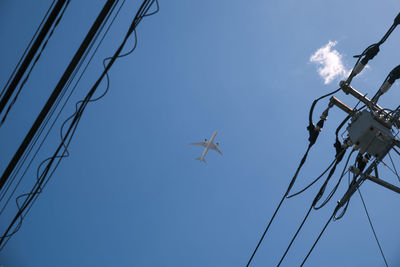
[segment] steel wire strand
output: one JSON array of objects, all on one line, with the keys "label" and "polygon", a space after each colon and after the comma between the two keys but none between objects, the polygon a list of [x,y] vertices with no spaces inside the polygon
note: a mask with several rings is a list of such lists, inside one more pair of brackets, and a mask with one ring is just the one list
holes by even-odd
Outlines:
[{"label": "steel wire strand", "polygon": [[[63,146],[65,152],[68,148],[65,142],[69,136],[68,145],[73,135],[80,120],[83,111],[88,103],[95,100],[91,99],[92,96],[100,82],[107,72],[108,70],[119,55],[129,36],[141,20],[142,16],[148,11],[151,6],[155,1],[144,1],[141,6],[136,16],[134,21],[124,40],[120,46],[115,53],[111,61],[107,66],[100,77],[92,88],[89,92],[87,96],[80,106],[79,110],[71,123],[67,132],[64,136],[62,141],[48,164],[43,172],[41,178],[34,187],[29,195],[25,200],[23,206],[19,210],[17,215],[12,222],[6,232],[6,236],[4,234],[0,242],[6,237],[8,232],[19,216],[25,209],[27,206],[37,199],[38,192],[41,190],[41,186],[49,172],[51,166],[56,158],[60,159],[56,165],[56,168],[63,157],[64,153],[60,156],[58,154],[59,151]],[[155,14],[158,10],[158,3],[156,0],[157,4],[157,10],[152,14]],[[132,51],[120,56],[125,56],[131,53]],[[55,172],[55,167],[49,177]],[[44,182],[47,183],[48,179]],[[28,210],[33,206],[31,205]],[[105,95],[103,94],[100,98]],[[132,25],[134,26],[132,30]]]},{"label": "steel wire strand", "polygon": [[[315,143],[319,133],[319,131],[315,130],[315,127],[312,121],[312,117],[315,106],[319,100],[325,98],[338,92],[341,88],[335,90],[318,98],[314,100],[310,108],[309,115],[309,125],[307,128],[310,134],[309,141],[309,145],[305,153],[302,158],[300,163],[286,191],[274,212],[266,227],[253,252],[246,266],[248,267],[252,261],[258,249],[270,227],[285,198],[288,196],[294,184],[301,169],[305,162],[309,152],[311,148]],[[305,188],[302,192],[308,189],[312,184],[316,182],[315,180],[311,185]]]},{"label": "steel wire strand", "polygon": [[[392,164],[394,170],[394,174],[395,174],[399,181],[400,183],[400,177],[398,173],[393,160],[390,154],[391,153],[388,153],[390,160]],[[392,171],[393,173],[393,170]]]},{"label": "steel wire strand", "polygon": [[[26,173],[36,156],[42,146],[61,113],[72,94],[79,82],[91,61],[105,36],[106,36],[108,31],[111,26],[111,23],[108,28],[97,47],[80,76],[74,87],[67,98],[58,114],[53,122],[35,153],[18,182],[6,203],[0,211],[0,215],[2,214],[6,206],[15,192],[22,179]],[[50,119],[56,108],[59,104],[65,93],[74,79],[79,70],[81,65],[82,65],[101,32],[104,26],[107,22],[112,12],[111,11],[105,20],[99,31],[96,35],[93,41],[89,47],[88,51],[86,51],[81,61],[64,89],[63,88],[64,92],[60,96],[55,106],[50,113],[45,122],[42,126],[37,137],[34,141],[27,154],[29,154],[33,147],[36,143],[39,137]],[[17,197],[18,201],[22,197],[31,194],[23,194]],[[114,18],[113,21],[118,14],[123,4],[122,4],[120,8]],[[23,164],[23,162],[17,170],[18,173],[21,168]],[[8,238],[17,231],[14,231],[13,233],[7,236]],[[19,202],[17,202],[17,206],[21,206]],[[26,155],[23,160],[25,162],[27,155]],[[115,7],[116,5],[111,9],[112,11]],[[17,230],[18,230],[20,226],[17,226]],[[4,193],[1,198],[1,200],[4,196]],[[13,178],[15,179],[16,173]],[[22,220],[18,223],[21,224]]]},{"label": "steel wire strand", "polygon": [[253,252],[246,266],[247,267],[250,265],[258,249],[262,242],[272,223],[284,200],[289,193],[291,189],[294,184],[298,174],[301,168],[304,163],[312,144],[310,144],[307,149],[292,179],[285,193],[279,203],[273,214],[266,227],[261,237],[258,242],[256,247]]},{"label": "steel wire strand", "polygon": [[19,95],[30,76],[31,73],[39,60],[41,56],[41,55],[46,47],[48,42],[52,36],[54,32],[62,18],[71,0],[67,0],[65,5],[60,15],[57,19],[54,24],[54,26],[47,37],[46,41],[43,44],[41,50],[37,55],[28,72],[25,76],[24,80],[21,83],[14,97],[8,106],[7,110],[5,112],[1,121],[0,122],[0,126],[2,126],[7,118],[8,115],[10,111],[14,105]]},{"label": "steel wire strand", "polygon": [[22,61],[25,56],[26,55],[29,48],[33,42],[33,41],[36,37],[45,20],[50,12],[50,11],[54,5],[56,0],[53,0],[53,1],[48,9],[45,14],[30,41],[24,51],[18,62],[10,76],[5,85],[0,93],[0,99],[1,99],[6,89],[14,76],[14,75],[21,64]]},{"label": "steel wire strand", "polygon": [[[105,20],[105,23],[101,26],[99,31],[96,35],[93,41],[85,53],[77,67],[74,71],[65,87],[54,105],[48,115],[45,121],[39,130],[38,133],[29,148],[23,159],[19,164],[5,189],[2,193],[0,197],[0,202],[2,201],[10,187],[12,183],[15,179],[26,160],[51,118],[58,106],[63,97],[75,78],[87,56],[90,52],[92,48],[104,26],[107,22],[110,16],[109,14]],[[81,74],[57,115],[52,124],[49,128],[45,136],[25,169],[13,191],[8,199],[6,203],[3,207],[0,212],[0,217],[3,212],[5,208],[21,181],[24,176],[46,140],[50,132],[54,126],[60,115],[76,88],[94,56],[108,32],[109,28],[111,27],[112,23],[111,23],[102,38]],[[113,22],[120,10],[123,5],[122,4],[114,17],[112,21]],[[110,13],[111,14],[115,6],[113,6]]]},{"label": "steel wire strand", "polygon": [[[9,189],[15,179],[15,177],[18,173],[22,167],[33,148],[47,124],[54,111],[57,107],[60,100],[66,92],[62,92],[59,99],[58,99],[56,104],[52,107],[49,113],[49,115],[44,122],[40,127],[37,134],[29,145],[27,151],[23,156],[21,161],[17,163],[16,169],[11,176],[11,178],[7,180],[6,185],[5,183],[5,188],[2,188],[0,195],[0,202],[2,201]],[[75,71],[77,72],[77,70],[75,70],[72,76],[73,78],[76,74]],[[70,79],[69,84],[68,82],[66,88],[68,88],[70,83],[72,79]],[[79,70],[81,63],[80,64],[78,68]],[[70,2],[68,1],[67,5]],[[64,9],[63,13],[66,10]],[[63,89],[66,90],[68,89]],[[1,211],[0,214],[1,216]]]},{"label": "steel wire strand", "polygon": [[313,207],[313,205],[311,205],[304,218],[297,230],[295,234],[292,238],[289,244],[280,260],[277,266],[280,266],[287,254],[289,250],[296,238],[298,234],[302,228],[308,217]]},{"label": "steel wire strand", "polygon": [[335,210],[327,222],[318,236],[316,240],[311,248],[302,262],[300,266],[301,267],[303,266],[312,252],[318,242],[326,229],[329,224],[334,216],[335,216],[336,210],[335,208]]},{"label": "steel wire strand", "polygon": [[[337,183],[326,199],[325,199],[321,205],[317,206],[317,204],[320,198],[316,201],[314,205],[314,209],[317,210],[321,208],[327,204],[336,191],[343,177],[346,173],[346,169],[348,165],[350,159],[355,150],[353,149],[350,153],[346,160],[346,162],[344,166],[341,174],[339,178]],[[326,187],[330,179],[330,177],[328,177],[321,188],[319,193],[321,198],[324,193],[326,188]]]},{"label": "steel wire strand", "polygon": [[[292,238],[289,244],[279,262],[277,266],[280,266],[286,256],[297,236],[301,230],[304,224],[308,218],[310,213],[313,208],[315,208],[316,204],[322,196],[325,190],[327,182],[330,178],[330,176],[328,176],[326,180],[315,197],[310,207],[302,221],[296,232]],[[350,155],[348,157],[347,162],[348,162],[352,154],[351,152]],[[346,151],[344,150],[340,153],[344,153]],[[345,171],[347,165],[347,163],[344,168]],[[342,176],[343,178],[344,174],[342,171]]]},{"label": "steel wire strand", "polygon": [[369,222],[369,224],[373,233],[375,239],[380,251],[380,255],[381,254],[386,266],[388,267],[388,264],[382,248],[378,238],[371,219],[363,197],[359,188],[357,188],[357,190],[359,194],[362,201],[363,206]]}]

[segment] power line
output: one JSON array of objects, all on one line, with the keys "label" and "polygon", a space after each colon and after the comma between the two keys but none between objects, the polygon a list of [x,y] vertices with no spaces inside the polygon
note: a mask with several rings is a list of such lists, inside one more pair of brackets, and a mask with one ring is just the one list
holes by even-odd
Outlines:
[{"label": "power line", "polygon": [[[153,0],[154,1],[144,1],[140,7],[123,41],[120,46],[111,58],[101,75],[90,90],[83,101],[79,101],[76,106],[78,107],[79,102],[79,108],[75,113],[72,121],[66,133],[62,136],[62,140],[52,157],[45,161],[49,161],[30,193],[23,195],[27,196],[22,205],[18,205],[18,210],[17,214],[12,221],[2,237],[1,236],[0,245],[3,243],[4,239],[8,237],[9,233],[16,222],[19,218],[21,221],[21,216],[26,209],[30,209],[32,207],[32,203],[36,200],[42,189],[52,175],[62,159],[73,136],[76,130],[83,112],[89,102],[95,101],[100,98],[93,99],[91,98],[102,80],[117,58],[130,54],[133,50],[133,49],[127,53],[121,55],[121,52],[130,35],[135,31],[137,26],[143,17],[149,15],[147,13],[154,2],[157,3],[156,11],[151,13],[152,14],[158,12],[159,7],[158,2]],[[56,159],[59,159],[52,171],[50,173],[51,166]],[[62,154],[60,156],[59,151],[63,148]],[[20,224],[16,225],[18,229]],[[135,43],[134,49],[136,46],[136,38]],[[101,98],[104,94],[99,97]]]},{"label": "power line", "polygon": [[317,238],[313,245],[302,262],[300,266],[301,267],[304,265],[308,258],[311,253],[321,237],[324,232],[334,216],[335,216],[337,210],[335,208],[335,210],[329,219],[320,233]]},{"label": "power line", "polygon": [[357,188],[357,190],[359,194],[362,201],[363,206],[368,219],[369,223],[370,226],[377,244],[379,248],[381,254],[386,266],[388,267],[388,264],[386,259],[382,248],[379,241],[375,230],[370,217],[369,213],[367,209],[366,204],[359,188]]},{"label": "power line", "polygon": [[[302,228],[304,224],[308,218],[310,213],[313,208],[317,210],[316,205],[317,203],[323,195],[326,188],[326,186],[331,176],[329,174],[324,183],[315,197],[306,214],[296,232],[292,238],[284,253],[279,262],[277,266],[280,266],[287,254],[293,243],[297,237],[298,234]],[[338,182],[339,183],[344,175],[350,158],[354,150],[349,154],[344,167]],[[319,208],[323,207],[329,200],[330,198],[326,201],[326,203],[321,205]]]},{"label": "power line", "polygon": [[[4,198],[12,183],[16,177],[32,150],[51,118],[55,110],[59,104],[65,93],[68,89],[73,80],[76,75],[82,64],[92,47],[104,25],[103,23],[100,27],[100,31],[97,32],[93,40],[90,44],[88,49],[86,50],[72,74],[65,86],[63,87],[61,92],[55,103],[51,108],[48,115],[40,127],[38,131],[35,135],[32,141],[29,145],[21,160],[18,163],[15,170],[12,172],[11,176],[7,181],[6,188],[1,188],[0,202]],[[42,142],[35,153],[30,162],[26,168],[23,175],[20,178],[9,198],[2,209],[1,208],[0,215],[3,212],[5,207],[14,193],[26,172],[29,167],[46,139],[48,134],[52,127],[51,126],[48,132],[42,141]],[[105,20],[106,22],[109,16],[108,14]],[[112,6],[111,13],[114,8],[114,6]],[[56,122],[54,120],[53,124]]]},{"label": "power line", "polygon": [[64,6],[67,2],[67,0],[58,0],[40,32],[29,50],[29,51],[20,66],[14,77],[5,91],[0,100],[0,114],[3,110],[17,86],[40,46],[51,27]]},{"label": "power line", "polygon": [[312,186],[314,184],[321,178],[325,175],[328,170],[334,165],[337,160],[336,157],[325,170],[315,179],[309,184],[305,187],[299,191],[288,196],[287,197],[287,198],[291,198],[298,195],[302,193]]},{"label": "power line", "polygon": [[92,26],[84,40],[76,53],[58,83],[53,92],[49,98],[26,136],[20,146],[3,173],[0,179],[0,190],[2,189],[5,183],[15,168],[17,164],[31,142],[35,135],[37,131],[47,116],[53,105],[61,93],[63,88],[68,81],[71,75],[78,64],[82,56],[88,47],[103,21],[113,5],[115,4],[115,0],[108,0],[100,14]]},{"label": "power line", "polygon": [[398,173],[392,158],[389,152],[388,154],[393,167],[394,171],[392,169],[392,173],[393,171],[394,173],[400,182],[400,177]]},{"label": "power line", "polygon": [[2,97],[4,93],[19,67],[26,54],[31,46],[31,45],[35,39],[39,31],[46,19],[48,15],[52,9],[56,1],[57,0],[53,0],[53,1],[46,12],[41,22],[37,28],[35,32],[30,41],[25,49],[23,54],[20,58],[18,62],[6,83],[2,90],[0,94],[0,98]]},{"label": "power line", "polygon": [[[115,7],[113,6],[109,14],[100,28],[89,47],[85,53],[66,86],[55,104],[46,119],[32,143],[30,147],[16,170],[13,174],[8,185],[0,197],[0,203],[11,185],[11,184],[18,174],[28,156],[50,120],[59,104],[72,83],[86,58],[96,41],[108,20]],[[91,62],[96,53],[103,41],[125,2],[125,0],[120,6],[111,22],[92,55],[91,56],[86,65],[64,103],[57,115],[35,152],[18,181],[3,207],[0,211],[0,217],[7,205],[11,199],[20,183],[27,172],[36,156],[46,140],[49,134],[65,107],[76,88]]]},{"label": "power line", "polygon": [[[341,89],[335,90],[320,97],[314,100],[311,106],[309,114],[309,124],[307,128],[309,132],[309,139],[308,137],[309,144],[305,153],[302,158],[298,167],[294,175],[291,180],[289,185],[285,193],[282,198],[268,223],[251,256],[246,266],[248,267],[252,261],[256,253],[271,225],[285,198],[288,196],[296,180],[299,173],[307,158],[309,152],[311,148],[315,143],[323,126],[326,119],[328,113],[329,107],[325,110],[321,116],[319,121],[316,126],[313,123],[312,117],[315,106],[320,100],[336,93]],[[302,192],[310,187],[310,185],[300,192]],[[316,182],[315,180],[312,184]]]},{"label": "power line", "polygon": [[10,103],[0,122],[0,126],[4,123],[9,113],[16,101],[25,84],[29,78],[31,73],[33,70],[36,64],[39,60],[42,54],[54,32],[62,18],[71,0],[67,0],[67,2],[64,8],[63,9],[55,22],[53,27],[48,35],[47,39],[44,42],[40,51],[37,55],[25,77],[21,83],[20,84],[19,88],[16,93],[13,99]]},{"label": "power line", "polygon": [[313,206],[314,205],[311,205],[304,218],[297,230],[295,234],[292,238],[289,244],[280,260],[277,266],[281,266],[280,265],[283,261],[287,254],[291,246],[295,240],[298,234],[302,228],[304,224],[308,218],[309,215],[312,210]]},{"label": "power line", "polygon": [[[115,3],[115,0],[108,0],[101,11],[82,43],[75,55],[71,61],[56,87],[40,113],[17,151],[4,172],[0,179],[0,190],[2,189],[5,183],[15,168],[17,164],[34,137],[53,106],[54,102],[56,101],[65,85],[68,81],[71,75],[78,64],[82,56],[87,49],[91,42],[112,7]],[[5,233],[0,239],[0,243],[2,243],[7,235],[10,231],[12,226],[17,220],[22,213],[20,208],[19,209],[11,224],[10,224]]]}]

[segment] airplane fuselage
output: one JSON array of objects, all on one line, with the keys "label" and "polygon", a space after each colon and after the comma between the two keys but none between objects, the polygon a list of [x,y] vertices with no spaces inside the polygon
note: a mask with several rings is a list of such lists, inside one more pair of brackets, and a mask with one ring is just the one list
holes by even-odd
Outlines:
[{"label": "airplane fuselage", "polygon": [[210,139],[207,144],[206,148],[204,150],[200,159],[202,161],[204,161],[204,159],[206,155],[210,148],[211,144],[213,144],[214,140],[215,139],[218,132],[219,131],[215,131]]}]

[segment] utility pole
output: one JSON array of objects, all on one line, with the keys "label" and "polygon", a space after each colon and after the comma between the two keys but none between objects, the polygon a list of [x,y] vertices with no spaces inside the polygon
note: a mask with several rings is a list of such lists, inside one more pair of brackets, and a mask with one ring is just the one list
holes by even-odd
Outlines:
[{"label": "utility pole", "polygon": [[[368,98],[350,86],[352,79],[360,73],[364,68],[379,52],[381,46],[400,23],[400,12],[389,29],[380,41],[369,46],[359,55],[354,58],[359,58],[346,81],[341,81],[339,89],[315,99],[311,106],[309,116],[309,124],[307,128],[309,132],[309,145],[286,191],[266,227],[246,266],[249,266],[252,260],[284,200],[300,194],[309,188],[329,170],[328,176],[315,197],[308,211],[279,262],[278,267],[282,263],[290,248],[307,219],[312,209],[318,210],[327,204],[335,193],[344,175],[348,163],[353,152],[358,151],[355,166],[350,166],[348,171],[354,174],[346,192],[338,202],[336,207],[300,266],[304,265],[316,245],[332,219],[337,220],[343,217],[351,198],[365,180],[369,180],[400,194],[400,188],[379,178],[377,166],[392,148],[399,154],[395,147],[400,148],[400,141],[394,133],[394,129],[400,130],[400,105],[394,110],[382,108],[377,103],[381,95],[388,91],[395,81],[400,78],[400,65],[394,68],[389,74],[373,98]],[[300,170],[306,160],[309,150],[316,141],[327,117],[329,109],[335,106],[349,114],[336,130],[336,139],[334,145],[336,152],[335,159],[323,173],[309,185],[296,193],[289,194]],[[311,119],[316,102],[341,90],[347,95],[351,95],[365,105],[358,109],[350,107],[335,97],[331,97],[328,106],[321,115],[319,121],[315,126]],[[336,186],[332,190],[322,204],[318,205],[319,201],[324,194],[326,186],[336,169],[337,164],[341,162],[346,151],[351,146],[352,150],[348,157],[343,171]],[[349,121],[347,128],[348,135],[342,144],[338,138],[339,130]],[[367,167],[368,163],[374,156],[374,160]],[[375,177],[371,174],[375,170]],[[375,237],[380,248],[377,237]],[[341,213],[337,215],[340,209]]]},{"label": "utility pole", "polygon": [[[344,206],[362,183],[367,179],[400,194],[400,188],[378,178],[377,166],[386,155],[395,147],[400,148],[400,142],[392,132],[392,126],[400,130],[400,106],[394,111],[388,111],[377,104],[380,97],[389,90],[395,81],[400,78],[400,65],[394,68],[389,74],[381,86],[372,99],[368,98],[352,87],[350,85],[352,79],[362,71],[369,61],[373,59],[380,51],[380,46],[386,41],[389,36],[400,23],[400,12],[391,26],[380,41],[369,46],[361,55],[355,57],[359,58],[347,80],[340,82],[340,89],[347,95],[352,95],[367,108],[362,111],[354,110],[335,97],[331,97],[328,109],[333,106],[337,106],[348,114],[348,118],[351,119],[347,129],[348,133],[348,138],[344,141],[353,146],[353,150],[359,150],[359,165],[363,166],[359,168],[352,166],[348,170],[354,174],[354,178],[347,191],[339,202],[336,210]],[[375,157],[375,159],[364,172],[364,169],[371,157]],[[370,174],[375,171],[376,177]]]},{"label": "utility pole", "polygon": [[[390,113],[381,107],[376,103],[380,95],[391,87],[384,83],[372,100],[363,95],[344,81],[340,81],[340,86],[342,91],[353,96],[361,102],[365,104],[368,108],[360,112],[352,109],[339,100],[335,97],[331,97],[330,104],[338,107],[347,113],[351,118],[348,128],[348,140],[360,154],[365,154],[376,158],[365,171],[354,166],[349,167],[349,171],[354,174],[354,178],[347,191],[338,203],[338,207],[342,207],[351,197],[365,180],[369,180],[395,192],[400,194],[400,188],[379,178],[377,174],[377,167],[383,158],[388,154],[390,150],[396,147],[400,148],[400,142],[392,132],[392,127],[400,128],[400,110]],[[395,73],[396,68],[389,75],[393,80],[392,84],[400,75]],[[375,171],[376,175],[372,177],[371,173]]]}]

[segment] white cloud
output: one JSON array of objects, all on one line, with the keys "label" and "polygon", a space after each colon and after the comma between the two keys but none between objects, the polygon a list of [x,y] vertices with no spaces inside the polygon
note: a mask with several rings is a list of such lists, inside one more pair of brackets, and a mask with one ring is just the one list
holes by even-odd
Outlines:
[{"label": "white cloud", "polygon": [[316,63],[319,66],[317,70],[319,75],[324,79],[324,83],[327,84],[331,82],[336,78],[343,78],[348,76],[349,72],[344,66],[342,62],[342,55],[336,50],[331,49],[337,44],[336,40],[335,42],[329,41],[326,45],[318,49],[310,58],[310,62]]}]

